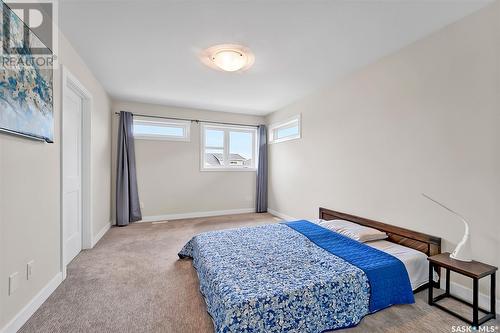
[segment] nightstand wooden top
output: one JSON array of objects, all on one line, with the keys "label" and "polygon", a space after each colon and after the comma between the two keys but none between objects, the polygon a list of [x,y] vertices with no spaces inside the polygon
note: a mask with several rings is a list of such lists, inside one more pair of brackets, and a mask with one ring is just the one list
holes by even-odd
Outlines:
[{"label": "nightstand wooden top", "polygon": [[450,253],[446,252],[440,254],[429,257],[428,258],[429,261],[441,267],[448,268],[451,270],[473,278],[481,278],[488,275],[492,274],[499,268],[493,266],[476,261],[466,262],[450,258]]}]

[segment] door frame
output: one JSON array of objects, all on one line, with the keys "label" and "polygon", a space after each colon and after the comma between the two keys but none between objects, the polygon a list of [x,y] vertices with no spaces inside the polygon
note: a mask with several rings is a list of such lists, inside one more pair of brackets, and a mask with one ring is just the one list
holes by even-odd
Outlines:
[{"label": "door frame", "polygon": [[82,249],[87,249],[92,248],[91,197],[91,122],[93,99],[92,95],[78,79],[69,71],[67,67],[60,65],[62,75],[61,80],[62,84],[60,104],[61,106],[61,117],[60,136],[61,140],[60,155],[61,160],[60,165],[61,172],[60,185],[60,241],[61,251],[60,262],[61,270],[64,280],[66,277],[65,250],[64,237],[63,202],[64,174],[63,164],[64,160],[63,152],[64,138],[63,140],[64,97],[69,89],[82,98],[83,103],[82,118],[82,129],[81,166],[82,174],[81,172],[82,224]]}]

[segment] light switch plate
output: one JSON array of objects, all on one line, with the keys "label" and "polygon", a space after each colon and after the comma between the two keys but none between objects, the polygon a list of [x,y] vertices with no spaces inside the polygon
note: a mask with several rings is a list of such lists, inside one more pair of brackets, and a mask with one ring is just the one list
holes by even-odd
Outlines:
[{"label": "light switch plate", "polygon": [[35,261],[33,260],[32,260],[27,263],[27,267],[26,276],[27,280],[30,280],[33,274],[34,265]]},{"label": "light switch plate", "polygon": [[17,271],[9,276],[9,295],[11,295],[18,289],[19,285],[19,275]]}]

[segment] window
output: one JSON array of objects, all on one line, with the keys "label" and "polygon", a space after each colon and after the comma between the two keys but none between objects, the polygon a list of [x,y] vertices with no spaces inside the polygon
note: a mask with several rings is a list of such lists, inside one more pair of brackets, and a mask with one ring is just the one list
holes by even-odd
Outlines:
[{"label": "window", "polygon": [[211,171],[232,170],[236,171],[255,170],[256,166],[256,128],[252,127],[201,124],[201,137],[202,141],[201,148],[201,171]]},{"label": "window", "polygon": [[301,123],[300,114],[294,117],[283,122],[272,125],[269,130],[269,142],[272,143],[282,142],[294,139],[301,138]]},{"label": "window", "polygon": [[134,137],[138,139],[164,140],[185,141],[190,141],[190,131],[191,121],[181,121],[165,119],[159,119],[134,117],[133,127]]}]

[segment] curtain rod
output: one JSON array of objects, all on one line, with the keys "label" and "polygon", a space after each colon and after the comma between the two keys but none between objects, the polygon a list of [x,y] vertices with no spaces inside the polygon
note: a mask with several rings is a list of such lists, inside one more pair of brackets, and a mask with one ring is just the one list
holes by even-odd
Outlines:
[{"label": "curtain rod", "polygon": [[[131,113],[135,116],[163,119],[173,120],[188,121],[199,123],[208,123],[215,124],[230,125],[239,126],[254,127],[258,127],[258,125],[252,125],[236,123],[222,122],[214,121],[210,121],[195,119],[182,118],[170,117],[161,116],[149,115],[133,113]],[[121,113],[119,112],[115,112],[115,115],[119,115]]]}]

